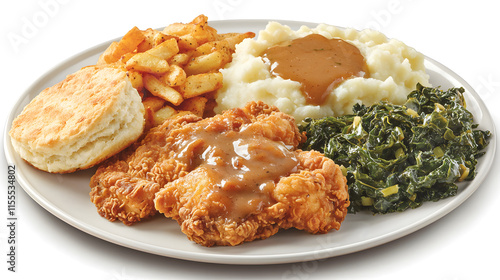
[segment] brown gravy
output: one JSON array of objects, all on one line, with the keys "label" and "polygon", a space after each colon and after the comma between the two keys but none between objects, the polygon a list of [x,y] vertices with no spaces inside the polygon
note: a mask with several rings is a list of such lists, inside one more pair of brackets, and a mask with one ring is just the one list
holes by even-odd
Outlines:
[{"label": "brown gravy", "polygon": [[269,61],[271,68],[271,74],[302,83],[302,90],[306,98],[308,104],[315,105],[319,105],[323,104],[331,90],[344,80],[355,76],[368,77],[368,68],[363,56],[357,47],[341,39],[330,39],[318,34],[312,34],[305,37],[296,39],[268,48],[263,55],[264,60]]},{"label": "brown gravy", "polygon": [[[224,211],[217,213],[212,213],[234,221],[241,221],[253,213],[257,213],[274,202],[271,195],[278,180],[282,177],[296,171],[298,161],[293,151],[282,143],[270,140],[252,131],[251,127],[247,126],[238,131],[232,131],[221,133],[199,129],[194,132],[189,139],[180,143],[182,151],[194,153],[190,162],[191,168],[204,168],[214,184],[209,186],[210,190],[209,199],[216,201],[223,206]],[[186,158],[181,152],[178,156]]]}]

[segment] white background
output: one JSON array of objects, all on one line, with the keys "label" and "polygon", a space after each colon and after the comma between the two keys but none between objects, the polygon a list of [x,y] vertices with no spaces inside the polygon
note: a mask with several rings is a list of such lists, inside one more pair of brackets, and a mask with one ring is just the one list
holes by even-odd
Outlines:
[{"label": "white background", "polygon": [[[500,121],[500,81],[498,39],[499,16],[495,1],[422,1],[386,0],[374,1],[261,1],[226,0],[180,1],[101,1],[50,0],[26,1],[2,1],[0,12],[1,46],[0,78],[1,92],[0,111],[2,130],[11,108],[27,87],[51,68],[71,56],[103,42],[123,35],[134,25],[142,29],[162,27],[174,22],[188,22],[199,14],[205,14],[212,20],[237,19],[276,19],[318,22],[360,29],[368,27],[380,30],[389,37],[399,39],[450,68],[472,85],[487,105],[498,128]],[[498,206],[500,202],[499,175],[499,158],[495,159],[489,176],[475,193],[462,205],[440,220],[412,234],[384,245],[364,251],[317,262],[260,266],[222,265],[191,262],[152,255],[117,246],[84,233],[61,221],[43,209],[18,187],[17,191],[18,243],[16,273],[7,272],[7,165],[2,155],[0,168],[0,279],[35,279],[40,277],[54,279],[250,279],[258,278],[279,279],[491,279],[498,275],[498,253],[500,249]]]}]

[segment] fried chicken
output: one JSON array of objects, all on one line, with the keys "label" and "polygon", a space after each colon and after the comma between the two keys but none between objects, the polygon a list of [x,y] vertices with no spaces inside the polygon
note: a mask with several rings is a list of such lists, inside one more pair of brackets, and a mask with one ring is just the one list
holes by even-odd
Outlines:
[{"label": "fried chicken", "polygon": [[121,153],[103,163],[92,177],[90,183],[91,190],[90,195],[91,200],[96,206],[99,214],[111,221],[119,220],[128,225],[157,214],[153,200],[156,193],[166,184],[188,173],[188,164],[176,157],[176,150],[172,149],[173,137],[168,135],[173,131],[180,128],[187,123],[199,121],[201,119],[193,115],[185,115],[168,121],[162,125],[151,129],[142,141],[133,145]]},{"label": "fried chicken", "polygon": [[[239,201],[235,198],[240,190],[235,190],[233,194],[227,195],[213,189],[217,184],[213,176],[204,168],[199,168],[185,176],[168,185],[156,194],[155,204],[157,209],[168,217],[174,218],[181,226],[181,230],[192,240],[204,246],[225,245],[236,245],[257,239],[265,239],[277,233],[280,228],[286,229],[292,227],[312,233],[325,233],[333,229],[338,230],[346,214],[347,208],[349,203],[345,178],[338,167],[330,160],[324,157],[319,152],[311,151],[309,152],[297,152],[299,163],[297,172],[281,178],[269,192],[268,202],[257,207],[248,206],[249,202],[243,201],[246,205],[243,211],[226,200]],[[232,212],[246,212],[246,217],[234,216]]]},{"label": "fried chicken", "polygon": [[349,203],[346,180],[339,167],[335,163],[318,152],[296,150],[304,137],[299,131],[293,118],[261,102],[252,102],[243,108],[232,109],[208,119],[200,119],[191,115],[187,115],[168,120],[162,125],[151,130],[143,140],[124,154],[109,161],[98,169],[91,182],[91,199],[96,205],[100,214],[110,220],[118,219],[129,225],[159,212],[176,220],[190,240],[205,246],[224,245],[236,245],[249,241],[268,238],[282,229],[295,228],[313,233],[325,233],[333,229],[338,230],[345,217]]}]

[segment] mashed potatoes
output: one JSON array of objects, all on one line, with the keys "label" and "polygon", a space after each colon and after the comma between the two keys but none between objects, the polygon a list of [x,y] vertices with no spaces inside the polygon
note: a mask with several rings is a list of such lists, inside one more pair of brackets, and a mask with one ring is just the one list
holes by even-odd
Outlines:
[{"label": "mashed potatoes", "polygon": [[[215,112],[219,113],[224,110],[236,107],[243,107],[248,101],[261,100],[268,104],[277,106],[281,111],[294,116],[298,123],[306,117],[317,118],[333,115],[337,116],[352,113],[352,106],[357,103],[368,105],[384,100],[397,104],[403,103],[406,99],[407,94],[414,90],[417,82],[429,87],[429,77],[425,71],[423,55],[399,41],[387,38],[379,32],[372,30],[359,31],[352,29],[343,29],[332,26],[321,24],[312,29],[304,26],[296,31],[276,22],[270,22],[265,29],[261,31],[256,39],[248,39],[237,45],[233,60],[225,69],[221,70],[224,77],[224,87],[218,92]],[[307,104],[299,82],[284,79],[270,73],[270,65],[265,63],[260,56],[266,49],[281,42],[303,37],[310,34],[320,34],[328,38],[340,38],[358,47],[361,53],[365,58],[369,73],[369,78],[357,77],[348,79],[332,90],[324,103],[320,105],[313,105]]]}]

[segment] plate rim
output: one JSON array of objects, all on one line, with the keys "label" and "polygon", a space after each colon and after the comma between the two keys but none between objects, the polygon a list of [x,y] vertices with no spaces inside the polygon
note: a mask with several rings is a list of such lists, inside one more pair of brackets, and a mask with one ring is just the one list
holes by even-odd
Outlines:
[{"label": "plate rim", "polygon": [[[421,229],[435,222],[450,213],[468,199],[480,186],[491,170],[491,166],[496,150],[496,128],[488,108],[477,92],[459,75],[441,63],[423,54],[424,61],[432,64],[461,84],[480,106],[483,117],[491,123],[492,127],[487,129],[492,133],[487,152],[491,160],[485,163],[484,171],[478,174],[473,181],[476,186],[467,191],[463,191],[451,198],[452,200],[436,212],[413,224],[409,224],[404,227],[381,236],[338,247],[332,247],[297,253],[292,253],[253,255],[215,254],[183,251],[171,248],[159,250],[155,245],[143,243],[111,233],[76,219],[55,205],[49,200],[38,192],[28,181],[25,174],[20,170],[16,170],[16,183],[38,204],[47,211],[59,219],[81,231],[105,241],[136,250],[157,255],[198,262],[225,264],[239,264],[254,265],[288,263],[316,260],[353,253],[369,249],[396,240]],[[15,152],[11,144],[9,133],[12,122],[17,115],[13,114],[19,109],[35,88],[40,87],[51,75],[62,73],[77,61],[101,53],[111,42],[120,38],[119,37],[96,45],[69,57],[51,67],[28,86],[18,98],[10,110],[4,126],[3,145],[5,157],[8,165],[16,165]],[[275,21],[281,24],[299,26],[305,25],[311,27],[316,26],[320,23],[289,20],[271,19],[234,19],[230,20],[219,20],[209,21],[209,24],[217,25],[224,24],[256,24],[264,26],[271,21]]]}]

